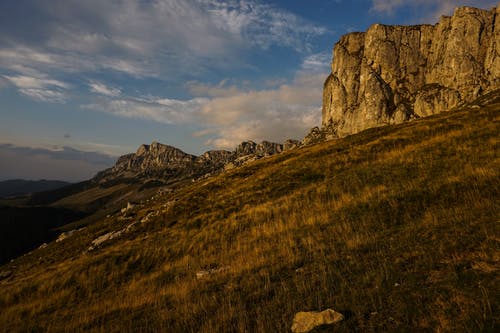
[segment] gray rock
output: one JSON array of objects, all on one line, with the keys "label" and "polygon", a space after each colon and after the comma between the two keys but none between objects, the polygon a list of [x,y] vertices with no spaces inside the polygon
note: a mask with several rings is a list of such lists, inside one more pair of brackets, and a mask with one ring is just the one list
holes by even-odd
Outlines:
[{"label": "gray rock", "polygon": [[297,140],[291,139],[287,139],[283,144],[283,151],[286,151],[297,148],[298,147],[301,145],[301,142]]},{"label": "gray rock", "polygon": [[225,267],[214,268],[210,268],[212,269],[198,271],[196,274],[196,278],[198,279],[202,279],[214,274],[221,273],[228,270],[229,268],[229,266],[223,266]]},{"label": "gray rock", "polygon": [[485,93],[500,88],[500,21],[498,17],[500,10],[500,5],[490,11],[467,7],[456,9],[452,17],[443,16],[436,25],[390,26],[375,24],[365,32],[356,32],[345,35],[336,44],[333,52],[332,71],[324,85],[322,120],[323,128],[330,126],[334,128],[331,135],[341,137],[372,127],[403,122],[449,110],[463,103],[470,102]]},{"label": "gray rock", "polygon": [[336,323],[344,320],[344,316],[342,314],[335,311],[331,309],[328,309],[321,312],[300,312],[296,313],[294,317],[292,326],[291,331],[295,333],[305,333],[309,332],[315,328],[322,325],[327,325]]}]

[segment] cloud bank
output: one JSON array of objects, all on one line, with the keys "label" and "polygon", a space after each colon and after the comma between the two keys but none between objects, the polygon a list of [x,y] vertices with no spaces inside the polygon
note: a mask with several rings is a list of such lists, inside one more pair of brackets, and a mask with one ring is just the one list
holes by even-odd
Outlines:
[{"label": "cloud bank", "polygon": [[53,149],[26,147],[21,147],[10,144],[0,144],[0,170],[1,180],[14,179],[52,179],[69,181],[73,182],[89,179],[94,176],[97,172],[109,167],[115,163],[116,157],[96,152],[88,152],[79,150],[69,147],[57,147]]},{"label": "cloud bank", "polygon": [[281,81],[266,89],[251,89],[229,84],[227,79],[217,84],[209,84],[193,81],[187,83],[187,87],[194,97],[188,100],[171,99],[154,96],[137,97],[125,96],[114,98],[109,94],[92,104],[87,104],[85,108],[97,111],[108,112],[122,117],[146,119],[168,124],[200,124],[201,129],[192,135],[199,137],[204,137],[207,147],[231,149],[244,140],[263,141],[261,140],[282,141],[289,138],[302,138],[311,127],[319,125],[321,118],[322,86],[329,68],[330,55],[325,53],[307,56],[291,82]]}]

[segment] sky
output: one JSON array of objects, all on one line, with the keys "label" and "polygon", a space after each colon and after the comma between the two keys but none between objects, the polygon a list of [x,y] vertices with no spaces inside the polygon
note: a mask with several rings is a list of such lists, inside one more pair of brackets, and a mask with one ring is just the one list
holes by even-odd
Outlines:
[{"label": "sky", "polygon": [[455,7],[464,5],[486,8],[496,7],[498,0],[272,0],[0,0],[0,180],[19,178],[79,181],[91,178],[97,172],[113,165],[118,156],[136,151],[139,145],[156,141],[174,146],[195,155],[214,149],[234,149],[240,142],[248,140],[282,142],[289,138],[302,139],[312,127],[321,124],[322,85],[329,73],[333,45],[342,35],[354,31],[365,31],[372,23],[403,24],[436,23],[441,15],[450,15]]}]

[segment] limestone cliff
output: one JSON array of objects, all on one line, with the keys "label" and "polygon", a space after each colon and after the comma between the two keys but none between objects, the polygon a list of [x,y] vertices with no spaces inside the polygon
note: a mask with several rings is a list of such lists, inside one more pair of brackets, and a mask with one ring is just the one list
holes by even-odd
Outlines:
[{"label": "limestone cliff", "polygon": [[324,83],[322,125],[336,136],[341,137],[369,128],[386,124],[397,123],[442,112],[474,99],[487,92],[500,88],[500,5],[490,11],[467,7],[456,9],[452,17],[443,16],[436,25],[401,26],[372,25],[366,32],[351,33],[342,37],[336,44],[333,51],[332,72]]}]

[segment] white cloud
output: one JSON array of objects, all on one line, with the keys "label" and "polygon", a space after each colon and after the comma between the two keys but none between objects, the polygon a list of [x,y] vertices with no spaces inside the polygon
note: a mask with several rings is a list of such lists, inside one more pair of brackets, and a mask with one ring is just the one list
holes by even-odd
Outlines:
[{"label": "white cloud", "polygon": [[206,144],[219,148],[232,148],[242,141],[246,140],[263,141],[261,140],[282,141],[288,138],[302,138],[310,128],[319,124],[321,117],[321,107],[322,85],[325,78],[324,74],[305,75],[301,74],[291,83],[282,85],[277,88],[268,90],[254,90],[240,91],[229,96],[214,97],[202,105],[200,115],[204,123],[213,129],[214,137],[207,139]]},{"label": "white cloud", "polygon": [[[289,12],[256,0],[154,0],[150,1],[134,0],[103,1],[97,0],[52,0],[49,7],[44,1],[29,0],[24,4],[10,5],[19,7],[28,6],[38,9],[39,15],[29,20],[41,29],[32,30],[30,24],[21,23],[16,27],[0,24],[0,40],[8,41],[0,48],[0,67],[11,69],[18,65],[72,73],[89,71],[112,70],[139,77],[155,77],[182,73],[226,65],[232,62],[241,62],[241,53],[250,48],[266,48],[275,45],[301,50],[309,49],[309,39],[325,33],[326,29],[311,23]],[[4,8],[0,3],[0,11],[8,11],[13,8]]]},{"label": "white cloud", "polygon": [[47,102],[51,102],[64,103],[67,99],[67,94],[65,90],[69,89],[70,85],[58,80],[52,79],[43,74],[38,73],[39,77],[22,75],[12,76],[6,75],[2,76],[19,89],[19,92],[35,100]]},{"label": "white cloud", "polygon": [[229,80],[223,80],[215,85],[208,84],[195,81],[187,82],[186,86],[192,95],[196,96],[217,97],[227,97],[232,96],[240,92],[240,89],[234,85],[230,86],[226,85]]},{"label": "white cloud", "polygon": [[190,82],[186,85],[195,98],[187,100],[180,100],[154,96],[138,97],[123,96],[116,98],[108,95],[84,107],[93,110],[107,112],[123,117],[146,119],[169,124],[193,124],[202,129],[193,134],[194,137],[206,137],[205,145],[217,148],[232,149],[242,141],[249,140],[259,141],[268,140],[281,142],[289,138],[301,139],[310,128],[320,124],[321,116],[322,86],[329,70],[330,57],[326,52],[305,57],[292,82],[282,82],[277,86],[265,89],[251,89],[244,85],[239,87],[227,80],[213,85],[196,82]]},{"label": "white cloud", "polygon": [[91,81],[88,83],[90,90],[92,92],[106,96],[112,97],[116,97],[120,96],[121,92],[122,91],[118,88],[110,87],[105,85],[104,83],[96,81]]},{"label": "white cloud", "polygon": [[20,75],[16,76],[11,76],[5,75],[4,77],[10,81],[16,86],[20,88],[42,89],[51,86],[66,89],[70,86],[69,85],[61,81],[46,78],[32,77]]},{"label": "white cloud", "polygon": [[241,142],[247,140],[263,141],[261,140],[282,141],[288,138],[302,138],[310,128],[319,124],[321,117],[321,89],[325,76],[321,74],[316,74],[310,76],[300,75],[290,84],[284,84],[275,89],[265,90],[236,90],[234,86],[227,87],[227,94],[223,91],[225,87],[217,86],[213,87],[215,93],[206,85],[206,93],[213,95],[209,97],[198,97],[188,100],[179,100],[155,97],[141,98],[106,98],[85,106],[85,108],[97,111],[107,112],[123,117],[145,119],[168,124],[195,124],[201,127],[200,131],[192,134],[196,137],[207,137],[205,144],[217,148],[231,149]]},{"label": "white cloud", "polygon": [[31,99],[40,101],[44,102],[55,103],[66,103],[67,99],[67,95],[64,93],[56,90],[46,89],[19,89],[20,93],[31,98]]},{"label": "white cloud", "polygon": [[229,1],[199,0],[210,13],[213,21],[218,28],[231,34],[243,39],[248,43],[264,48],[274,45],[290,47],[300,51],[308,48],[307,38],[311,36],[320,35],[328,32],[325,28],[314,25],[289,12],[280,10],[273,6],[255,1]]},{"label": "white cloud", "polygon": [[320,53],[312,54],[307,56],[304,60],[301,67],[302,72],[307,73],[328,73],[330,70],[330,66],[332,59],[331,53],[327,52],[322,52]]},{"label": "white cloud", "polygon": [[470,6],[482,8],[490,8],[497,5],[497,0],[438,0],[440,1],[432,0],[372,0],[372,10],[376,12],[392,15],[399,9],[406,6],[408,7],[417,8],[423,13],[424,13],[420,20],[426,22],[437,21],[441,15],[451,15],[456,7],[463,6]]},{"label": "white cloud", "polygon": [[196,114],[200,107],[207,99],[197,98],[185,101],[165,98],[155,97],[136,98],[134,97],[125,97],[123,98],[103,98],[94,102],[83,106],[84,108],[92,110],[111,113],[117,116],[129,118],[134,118],[152,120],[157,122],[167,124],[178,123],[188,123],[195,120]]}]

